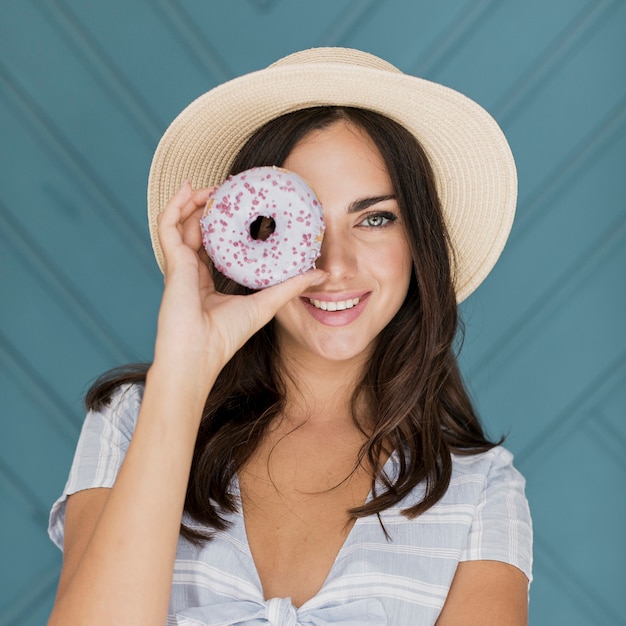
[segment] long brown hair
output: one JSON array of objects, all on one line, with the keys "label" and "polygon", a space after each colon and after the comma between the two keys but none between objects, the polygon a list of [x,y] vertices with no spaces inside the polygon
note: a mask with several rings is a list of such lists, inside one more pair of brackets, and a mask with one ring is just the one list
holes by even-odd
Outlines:
[{"label": "long brown hair", "polygon": [[[496,445],[486,438],[463,383],[458,367],[454,346],[461,333],[454,288],[454,262],[430,163],[418,140],[401,125],[375,112],[345,107],[315,107],[289,113],[266,124],[249,139],[232,164],[231,174],[259,165],[282,165],[296,143],[311,131],[325,128],[342,119],[360,127],[371,137],[386,163],[409,240],[414,267],[407,295],[399,311],[377,338],[371,359],[352,395],[352,412],[356,425],[364,427],[356,406],[368,406],[368,436],[357,463],[366,462],[372,470],[373,496],[366,504],[348,511],[354,517],[376,514],[399,502],[422,482],[425,488],[423,499],[403,512],[412,519],[441,500],[449,485],[452,467],[451,453],[470,454],[487,450]],[[184,509],[196,521],[207,528],[206,533],[183,526],[181,533],[193,541],[209,538],[213,529],[225,529],[224,511],[236,511],[238,503],[230,488],[237,472],[254,453],[273,419],[282,411],[286,389],[280,373],[273,323],[269,323],[252,337],[223,368],[208,398],[197,437]],[[121,383],[145,381],[146,365],[110,373],[95,383],[85,401],[93,409],[107,402],[112,390]],[[250,291],[213,270],[218,291],[243,295]],[[398,474],[390,478],[382,470],[382,453],[394,451],[398,457]]]}]

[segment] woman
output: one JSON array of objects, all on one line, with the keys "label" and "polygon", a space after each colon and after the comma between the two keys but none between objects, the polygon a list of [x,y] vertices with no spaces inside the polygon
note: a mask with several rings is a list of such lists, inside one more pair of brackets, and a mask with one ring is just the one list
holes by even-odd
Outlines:
[{"label": "woman", "polygon": [[[531,532],[522,479],[512,466],[510,453],[485,438],[460,377],[452,347],[457,330],[457,305],[488,273],[504,245],[514,210],[516,181],[511,153],[497,125],[481,108],[454,91],[405,75],[378,58],[353,50],[320,49],[297,53],[264,70],[224,84],[192,103],[170,126],[155,153],[149,185],[149,212],[155,253],[166,277],[153,361],[149,368],[118,371],[98,382],[87,397],[89,412],[66,490],[51,512],[51,536],[64,550],[64,562],[51,624],[454,624],[526,624]],[[302,176],[314,188],[323,208],[326,230],[316,269],[253,294],[213,271],[200,243],[199,216],[212,188],[227,175],[260,165],[279,165]]]}]

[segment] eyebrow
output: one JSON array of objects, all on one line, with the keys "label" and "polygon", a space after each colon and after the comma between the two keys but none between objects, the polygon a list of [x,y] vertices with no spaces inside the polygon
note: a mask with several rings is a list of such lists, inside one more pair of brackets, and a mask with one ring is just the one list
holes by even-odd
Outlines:
[{"label": "eyebrow", "polygon": [[392,194],[387,195],[378,196],[360,199],[353,202],[348,206],[348,214],[360,212],[374,205],[384,201],[391,200],[397,198]]}]

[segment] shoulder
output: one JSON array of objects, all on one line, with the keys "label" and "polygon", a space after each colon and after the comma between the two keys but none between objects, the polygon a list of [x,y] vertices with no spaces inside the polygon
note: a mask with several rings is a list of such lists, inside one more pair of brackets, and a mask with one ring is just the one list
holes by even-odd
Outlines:
[{"label": "shoulder", "polygon": [[474,519],[487,517],[494,520],[499,517],[504,520],[517,519],[530,526],[530,516],[525,491],[526,482],[523,476],[515,467],[513,454],[501,446],[497,446],[485,452],[471,455],[452,455],[453,467],[450,485],[443,501],[463,502],[475,506]]},{"label": "shoulder", "polygon": [[451,481],[455,484],[476,484],[485,487],[492,483],[501,481],[515,483],[519,483],[523,487],[525,483],[523,476],[515,467],[513,454],[502,446],[495,446],[489,450],[481,453],[465,455],[461,454],[452,454],[452,474]]},{"label": "shoulder", "polygon": [[[458,454],[451,454],[452,470],[449,485],[439,501],[420,515],[417,519],[432,521],[443,514],[450,514],[459,520],[463,518],[467,524],[471,524],[477,513],[486,507],[493,512],[501,512],[504,516],[511,507],[511,503],[517,503],[520,510],[519,515],[527,515],[528,508],[525,493],[525,480],[521,473],[515,468],[512,453],[500,445],[487,451],[468,455]],[[423,480],[399,503],[389,509],[396,515],[422,501],[425,491],[425,484]],[[394,455],[388,476],[394,477],[398,470],[398,461]]]},{"label": "shoulder", "polygon": [[114,428],[119,431],[120,435],[130,439],[135,428],[144,392],[144,384],[126,383],[115,388],[108,399],[97,408],[90,409],[87,414],[83,426],[83,431],[95,428]]},{"label": "shoulder", "polygon": [[[497,446],[487,451],[469,455],[457,454],[451,454],[452,466],[450,482],[446,491],[441,500],[429,510],[433,512],[440,508],[455,505],[463,506],[468,515],[474,507],[478,506],[487,492],[499,491],[524,494],[525,482],[523,475],[513,465],[513,455],[507,450],[501,446]],[[420,501],[424,495],[424,486],[421,482],[401,504],[401,508],[406,508]]]},{"label": "shoulder", "polygon": [[103,406],[93,410],[101,412],[125,410],[126,409],[137,409],[140,405],[143,398],[145,385],[142,383],[122,383],[112,391],[107,401],[103,402]]},{"label": "shoulder", "polygon": [[486,451],[473,454],[463,454],[455,453],[451,455],[453,463],[453,467],[460,472],[467,471],[483,471],[487,470],[493,466],[512,466],[514,457],[511,452],[501,445],[497,445]]},{"label": "shoulder", "polygon": [[101,403],[98,408],[89,410],[84,420],[67,481],[61,496],[53,504],[49,521],[49,536],[59,547],[63,547],[65,514],[67,497],[78,492],[96,488],[109,488],[113,486],[134,432],[143,396],[144,387],[140,384],[123,384],[114,389],[109,398]]},{"label": "shoulder", "polygon": [[466,485],[473,487],[478,498],[477,506],[495,505],[500,504],[510,509],[511,504],[515,502],[523,508],[527,508],[525,489],[526,482],[523,476],[514,465],[514,459],[513,454],[502,446],[497,446],[483,453],[465,456],[461,455],[453,455],[453,468],[451,482],[451,488],[460,488]]},{"label": "shoulder", "polygon": [[421,541],[430,541],[459,555],[458,561],[494,560],[514,565],[531,579],[532,559],[532,523],[529,506],[525,493],[525,479],[515,467],[512,453],[499,445],[487,451],[469,455],[453,454],[451,480],[445,493],[437,503],[410,521],[402,512],[422,500],[425,486],[421,483],[396,507],[392,507],[381,516],[385,522],[395,523],[406,533],[418,533]]},{"label": "shoulder", "polygon": [[522,570],[530,581],[531,577],[532,559],[532,522],[528,503],[525,492],[525,478],[515,467],[513,455],[503,447],[498,446],[484,453],[466,456],[454,455],[452,480],[446,497],[457,499],[464,497],[472,504],[473,511],[472,520],[462,561],[495,560],[511,564]]}]

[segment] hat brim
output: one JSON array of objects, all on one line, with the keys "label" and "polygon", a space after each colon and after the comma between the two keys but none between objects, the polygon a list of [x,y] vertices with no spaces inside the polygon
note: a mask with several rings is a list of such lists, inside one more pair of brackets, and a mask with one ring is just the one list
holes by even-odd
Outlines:
[{"label": "hat brim", "polygon": [[200,96],[180,113],[165,132],[154,155],[148,182],[148,214],[151,239],[157,261],[163,269],[163,256],[157,233],[157,215],[187,179],[196,187],[208,187],[219,184],[226,178],[234,158],[251,135],[264,124],[288,112],[310,107],[326,105],[358,107],[378,112],[400,123],[418,138],[431,161],[456,262],[455,286],[458,302],[464,300],[485,278],[499,257],[511,229],[517,199],[517,179],[514,160],[507,141],[495,120],[479,105],[464,95],[440,84],[397,72],[342,63],[322,62],[296,65],[274,66],[233,79]]}]

